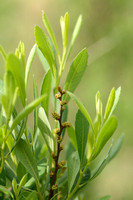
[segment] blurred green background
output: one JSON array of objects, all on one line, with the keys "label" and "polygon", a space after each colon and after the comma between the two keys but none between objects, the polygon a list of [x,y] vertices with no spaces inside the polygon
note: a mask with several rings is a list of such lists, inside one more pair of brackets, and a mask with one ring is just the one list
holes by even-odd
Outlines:
[{"label": "blurred green background", "polygon": [[[95,113],[95,95],[98,89],[101,93],[104,104],[112,87],[122,87],[122,92],[119,104],[115,112],[118,118],[119,123],[118,130],[116,134],[116,139],[122,131],[125,133],[125,139],[121,150],[117,156],[105,169],[100,176],[90,183],[84,192],[84,199],[96,200],[99,197],[110,194],[112,200],[133,200],[133,133],[132,129],[133,125],[133,94],[132,90],[133,84],[133,16],[133,0],[50,0],[0,0],[0,43],[7,52],[14,52],[20,40],[21,40],[25,43],[26,57],[35,42],[34,35],[34,27],[36,24],[44,28],[41,17],[41,10],[45,11],[54,29],[60,48],[61,50],[61,36],[59,22],[60,16],[65,14],[68,10],[70,17],[70,36],[74,25],[78,16],[81,14],[83,15],[83,24],[78,38],[72,52],[71,60],[73,56],[84,47],[87,47],[89,54],[89,65],[79,86],[75,93],[79,97],[90,112],[91,115],[94,119]],[[36,80],[40,85],[44,71],[37,56],[36,56],[31,73],[34,73]],[[4,70],[4,63],[1,56],[0,58],[0,77],[2,77]],[[69,120],[74,120],[76,107],[73,105],[73,113],[69,114]],[[28,87],[30,92],[32,85]],[[33,95],[29,93],[29,98]]]}]

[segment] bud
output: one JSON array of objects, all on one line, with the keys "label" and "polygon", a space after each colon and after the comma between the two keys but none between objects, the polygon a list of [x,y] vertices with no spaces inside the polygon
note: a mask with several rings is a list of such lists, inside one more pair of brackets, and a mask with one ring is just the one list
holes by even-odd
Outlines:
[{"label": "bud", "polygon": [[58,135],[59,132],[60,134],[60,132],[59,128],[55,128],[54,131],[54,133]]},{"label": "bud", "polygon": [[63,148],[60,144],[59,151],[62,151],[63,149]]},{"label": "bud", "polygon": [[55,98],[57,99],[61,99],[61,95],[59,94],[55,94]]},{"label": "bud", "polygon": [[63,160],[58,164],[62,167],[67,163],[65,162],[67,161]]},{"label": "bud", "polygon": [[62,106],[62,112],[64,112],[65,108],[65,106]]},{"label": "bud", "polygon": [[66,90],[64,90],[63,89],[62,94],[65,94],[66,92]]},{"label": "bud", "polygon": [[56,159],[56,156],[54,152],[51,152],[51,155],[53,159]]},{"label": "bud", "polygon": [[62,94],[62,89],[59,85],[58,88],[57,88],[60,93]]},{"label": "bud", "polygon": [[52,112],[52,115],[54,119],[59,120],[60,119],[60,115],[55,112]]},{"label": "bud", "polygon": [[53,185],[52,186],[52,190],[56,190],[57,188],[57,184]]},{"label": "bud", "polygon": [[60,102],[61,106],[65,105],[66,103],[67,105],[67,101],[63,100],[61,101]]},{"label": "bud", "polygon": [[70,123],[68,122],[63,122],[62,125],[63,129],[64,128],[70,127]]},{"label": "bud", "polygon": [[59,136],[58,135],[57,142],[57,143],[61,143],[62,142],[62,138]]},{"label": "bud", "polygon": [[50,171],[50,177],[52,178],[54,174],[54,172],[52,171]]}]

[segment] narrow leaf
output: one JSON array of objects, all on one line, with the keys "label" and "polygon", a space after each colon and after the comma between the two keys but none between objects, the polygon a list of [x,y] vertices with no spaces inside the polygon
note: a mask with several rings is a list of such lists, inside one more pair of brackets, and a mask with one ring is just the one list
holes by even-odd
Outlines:
[{"label": "narrow leaf", "polygon": [[78,150],[77,145],[77,143],[75,131],[73,126],[72,125],[68,128],[67,129],[68,135],[71,142],[75,148],[77,150]]},{"label": "narrow leaf", "polygon": [[0,52],[6,62],[7,56],[7,55],[5,51],[2,47],[0,44]]},{"label": "narrow leaf", "polygon": [[66,50],[68,38],[69,23],[69,15],[67,12],[64,17],[61,16],[60,20],[61,32],[62,34],[63,48]]},{"label": "narrow leaf", "polygon": [[32,191],[28,196],[28,198],[27,196],[25,200],[38,200],[37,193],[36,191]]},{"label": "narrow leaf", "polygon": [[16,151],[17,157],[19,160],[24,166],[30,174],[34,177],[37,182],[38,180],[39,179],[37,166],[35,158],[28,144],[22,139],[20,139],[16,146]]},{"label": "narrow leaf", "polygon": [[67,93],[75,102],[80,110],[86,118],[88,121],[93,131],[94,131],[94,127],[90,116],[86,109],[79,99],[73,94],[71,92],[67,91]]},{"label": "narrow leaf", "polygon": [[104,125],[101,130],[97,138],[94,150],[94,154],[92,155],[92,159],[93,159],[100,153],[104,146],[113,134],[115,131],[117,127],[117,121],[116,117],[111,117]]},{"label": "narrow leaf", "polygon": [[27,88],[27,86],[28,81],[30,70],[33,62],[33,58],[34,59],[37,48],[37,47],[36,43],[32,48],[28,57],[26,65],[25,76],[25,84]]},{"label": "narrow leaf", "polygon": [[55,79],[56,77],[55,78],[56,75],[56,71],[55,64],[54,55],[48,39],[46,35],[42,30],[40,27],[36,26],[35,27],[35,36],[37,44],[39,48],[43,54],[49,64],[50,67],[53,75],[54,77]]},{"label": "narrow leaf", "polygon": [[47,17],[45,13],[43,11],[42,16],[42,17],[44,25],[46,28],[49,34],[51,39],[58,54],[59,56],[59,51],[57,43],[53,30]]},{"label": "narrow leaf", "polygon": [[67,163],[68,171],[68,192],[70,193],[75,180],[80,168],[80,163],[79,156],[77,151],[73,152],[75,153],[72,153],[68,159]]},{"label": "narrow leaf", "polygon": [[45,71],[46,72],[50,69],[49,64],[42,53],[40,49],[37,47],[37,53],[40,60]]},{"label": "narrow leaf", "polygon": [[[80,81],[82,77],[87,66],[88,58],[88,53],[86,49],[83,49],[77,56],[74,60],[71,66],[70,67],[66,80],[65,84],[64,89],[70,91],[70,92],[74,92]],[[69,101],[69,97],[67,96],[66,95],[66,100]]]},{"label": "narrow leaf", "polygon": [[43,100],[41,104],[45,111],[48,117],[48,113],[49,101],[51,89],[51,83],[52,79],[51,72],[49,69],[48,71],[44,77],[43,80],[41,88],[41,95],[46,95],[46,97],[44,101]]},{"label": "narrow leaf", "polygon": [[17,85],[19,88],[20,96],[23,106],[25,106],[25,100],[26,96],[25,87],[25,81],[24,83],[25,78],[23,77],[25,77],[24,70],[22,63],[15,55],[11,54],[10,53],[7,59],[7,62],[6,69],[12,72],[12,73],[13,74],[15,81],[16,79]]},{"label": "narrow leaf", "polygon": [[107,120],[113,106],[115,98],[115,88],[113,88],[110,93],[107,103],[104,116],[104,121],[106,121]]},{"label": "narrow leaf", "polygon": [[0,192],[1,192],[5,194],[10,195],[14,200],[14,197],[12,193],[5,187],[1,185],[0,186]]},{"label": "narrow leaf", "polygon": [[16,127],[18,123],[30,113],[34,110],[35,107],[36,109],[36,105],[37,106],[44,100],[45,96],[46,95],[42,95],[42,96],[38,98],[25,107],[18,115],[14,120],[10,130],[11,133],[12,131],[15,127]]},{"label": "narrow leaf", "polygon": [[[39,110],[38,105],[34,110],[34,138],[37,130],[38,124],[38,116]],[[38,98],[38,89],[34,79],[33,80],[33,90],[34,96],[34,100]]]},{"label": "narrow leaf", "polygon": [[88,121],[84,116],[80,110],[79,109],[76,115],[75,128],[75,129],[77,144],[79,156],[81,165],[81,169],[83,167],[84,155],[86,147],[88,135],[89,129],[89,125]]}]

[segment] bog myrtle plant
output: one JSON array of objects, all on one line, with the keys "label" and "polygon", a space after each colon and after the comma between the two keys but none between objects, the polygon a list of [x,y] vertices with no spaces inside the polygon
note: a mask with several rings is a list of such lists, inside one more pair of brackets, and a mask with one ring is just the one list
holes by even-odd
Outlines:
[{"label": "bog myrtle plant", "polygon": [[[81,50],[75,58],[69,68],[64,85],[60,87],[60,81],[71,51],[79,32],[82,20],[80,15],[77,21],[68,47],[69,17],[67,12],[64,17],[60,17],[60,22],[62,38],[62,43],[63,49],[61,55],[60,53],[54,33],[46,14],[43,12],[42,17],[44,25],[48,33],[48,36],[39,26],[35,26],[35,31],[34,31],[36,43],[30,51],[27,62],[25,58],[25,50],[24,43],[20,42],[17,49],[14,53],[7,54],[4,49],[0,46],[0,51],[5,61],[5,72],[2,80],[0,78],[0,199],[27,200],[71,200],[76,198],[81,199],[82,190],[88,183],[99,175],[105,167],[116,154],[120,148],[123,139],[123,135],[120,136],[117,142],[111,141],[106,145],[108,141],[114,133],[117,127],[117,118],[112,115],[119,100],[121,90],[120,86],[118,89],[113,88],[110,93],[105,108],[103,112],[101,97],[99,90],[96,94],[95,100],[96,106],[96,116],[93,122],[88,111],[79,99],[73,94],[80,81],[87,67],[88,59],[88,54],[87,49]],[[27,89],[30,71],[34,58],[37,53],[44,67],[45,71],[41,86],[39,90],[35,80],[33,80],[33,101],[29,102],[27,96]],[[75,118],[75,125],[72,125],[68,120],[69,100],[72,99],[77,105],[77,112]],[[29,127],[27,122],[30,112],[34,112],[34,125],[33,130]],[[70,138],[63,147],[63,141],[66,133]],[[108,151],[103,151],[104,153],[100,154],[105,146],[109,146]],[[52,115],[49,111],[49,107],[52,103]],[[107,200],[111,196],[106,196],[101,198]],[[20,108],[18,110],[18,104],[20,104]]]}]

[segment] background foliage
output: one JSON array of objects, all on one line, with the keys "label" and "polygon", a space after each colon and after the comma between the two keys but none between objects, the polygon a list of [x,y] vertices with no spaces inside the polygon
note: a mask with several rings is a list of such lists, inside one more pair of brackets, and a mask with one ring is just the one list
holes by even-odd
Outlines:
[{"label": "background foliage", "polygon": [[[76,91],[76,95],[79,96],[82,101],[93,117],[95,114],[94,96],[98,89],[102,94],[103,102],[106,102],[107,95],[113,86],[117,87],[121,85],[122,89],[122,93],[120,101],[116,111],[119,121],[118,133],[125,132],[125,139],[123,147],[119,154],[97,179],[89,184],[86,190],[84,199],[90,195],[92,200],[107,194],[111,194],[112,199],[126,199],[130,200],[133,199],[132,189],[133,187],[133,177],[132,168],[133,160],[132,156],[133,150],[132,122],[133,116],[133,110],[132,101],[133,97],[132,88],[133,60],[132,56],[133,36],[133,30],[132,26],[133,16],[133,0],[81,0],[55,0],[57,1],[51,0],[48,1],[44,0],[33,1],[1,0],[0,3],[0,44],[7,50],[13,51],[21,39],[25,43],[27,54],[35,42],[34,35],[34,26],[37,24],[42,27],[41,13],[42,9],[46,12],[54,29],[57,39],[60,38],[59,27],[59,18],[67,11],[69,12],[71,19],[71,23],[70,32],[79,14],[83,14],[83,22],[79,37],[76,43],[76,48],[72,51],[73,57],[82,47],[88,47],[89,56],[89,65],[79,87]],[[36,58],[33,64],[33,70],[36,71],[35,78],[39,85],[42,79],[44,71],[36,55]],[[73,120],[75,116],[76,107],[71,101],[71,105],[73,108],[73,114],[69,113],[69,120]],[[0,76],[2,77],[4,70],[4,64],[2,59],[0,56]],[[31,91],[32,84],[32,82],[28,90]],[[29,92],[29,100],[31,95],[32,96]]]}]

